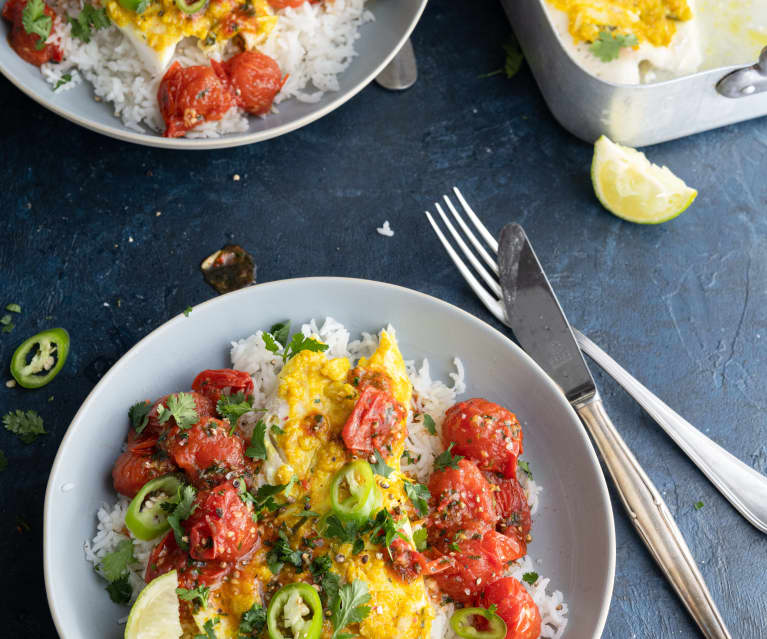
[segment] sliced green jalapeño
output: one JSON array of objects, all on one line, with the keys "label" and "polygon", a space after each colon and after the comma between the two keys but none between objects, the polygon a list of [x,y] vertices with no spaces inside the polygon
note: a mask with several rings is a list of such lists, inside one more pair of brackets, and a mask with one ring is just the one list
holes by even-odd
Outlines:
[{"label": "sliced green jalape\u00f1o", "polygon": [[267,625],[269,639],[319,639],[322,629],[323,621],[322,606],[317,590],[306,583],[298,582],[281,587],[275,594],[270,601],[267,611]]},{"label": "sliced green jalape\u00f1o", "polygon": [[[454,632],[463,639],[502,639],[506,636],[507,630],[506,623],[499,615],[484,608],[473,607],[471,608],[464,608],[456,611],[450,618],[450,624]],[[476,616],[482,617],[487,621],[485,630],[478,630],[473,624],[473,618]]]},{"label": "sliced green jalape\u00f1o", "polygon": [[155,539],[170,529],[167,519],[169,512],[164,504],[175,503],[179,488],[183,483],[173,475],[168,475],[147,482],[132,500],[126,513],[125,524],[135,537],[144,541]]},{"label": "sliced green jalape\u00f1o", "polygon": [[69,351],[70,340],[68,332],[62,328],[56,328],[43,331],[27,339],[17,348],[12,357],[10,367],[11,373],[20,386],[31,389],[39,388],[46,385],[59,373],[65,362]]},{"label": "sliced green jalape\u00f1o", "polygon": [[380,490],[376,484],[374,474],[369,463],[363,460],[356,460],[343,467],[335,476],[331,484],[331,502],[332,510],[341,520],[362,523],[368,520],[373,512],[381,508],[382,498]]}]

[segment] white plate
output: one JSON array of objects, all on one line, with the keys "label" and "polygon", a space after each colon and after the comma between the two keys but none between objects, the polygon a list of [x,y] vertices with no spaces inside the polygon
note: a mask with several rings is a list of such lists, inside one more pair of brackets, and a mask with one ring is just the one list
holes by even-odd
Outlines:
[{"label": "white plate", "polygon": [[119,639],[124,629],[116,623],[128,610],[110,602],[103,582],[84,558],[83,543],[95,533],[95,513],[102,504],[115,502],[110,473],[127,431],[127,408],[137,401],[190,387],[196,373],[206,368],[229,367],[229,343],[289,317],[296,324],[312,318],[334,317],[354,332],[375,331],[392,322],[405,359],[429,358],[434,376],[446,379],[454,356],[460,356],[466,368],[467,393],[462,397],[481,396],[505,405],[517,414],[524,427],[524,457],[529,460],[536,480],[543,485],[542,505],[533,522],[533,539],[528,552],[540,561],[538,573],[551,577],[551,588],[562,590],[570,608],[566,638],[599,639],[604,626],[614,582],[615,542],[610,500],[598,461],[581,423],[554,383],[523,351],[490,326],[454,306],[408,289],[370,281],[338,278],[305,278],[263,284],[214,299],[194,308],[188,318],[180,314],[147,336],[117,362],[85,400],[62,441],[49,478],[44,508],[44,565],[48,602],[61,639]]}]

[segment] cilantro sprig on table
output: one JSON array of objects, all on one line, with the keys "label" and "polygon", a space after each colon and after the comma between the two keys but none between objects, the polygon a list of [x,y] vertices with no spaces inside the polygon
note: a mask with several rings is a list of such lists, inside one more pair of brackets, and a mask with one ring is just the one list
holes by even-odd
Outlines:
[{"label": "cilantro sprig on table", "polygon": [[485,78],[490,77],[504,73],[507,79],[513,78],[519,71],[524,60],[524,56],[517,40],[512,33],[502,46],[505,56],[504,67],[479,76],[481,78]]},{"label": "cilantro sprig on table", "polygon": [[594,41],[589,48],[591,52],[603,62],[609,62],[618,58],[621,49],[625,47],[633,47],[638,45],[638,40],[634,34],[615,34],[610,31],[600,31],[597,40]]},{"label": "cilantro sprig on table", "polygon": [[23,443],[28,444],[32,443],[39,436],[48,432],[44,429],[44,421],[35,410],[23,411],[18,409],[3,416],[2,421],[5,428],[19,437]]},{"label": "cilantro sprig on table", "polygon": [[296,356],[300,352],[306,350],[314,352],[325,352],[329,346],[311,337],[307,337],[299,332],[294,334],[292,338],[288,342],[288,338],[290,331],[290,321],[285,321],[272,326],[268,332],[262,333],[262,338],[264,342],[266,349],[275,354],[280,354],[284,362]]}]

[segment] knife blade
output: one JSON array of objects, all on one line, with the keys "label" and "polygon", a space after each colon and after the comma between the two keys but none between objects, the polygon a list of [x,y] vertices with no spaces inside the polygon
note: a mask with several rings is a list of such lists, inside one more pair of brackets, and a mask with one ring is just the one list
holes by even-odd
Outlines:
[{"label": "knife blade", "polygon": [[498,265],[504,303],[509,324],[522,347],[560,387],[570,402],[582,401],[595,394],[596,389],[594,381],[562,309],[531,245],[523,229],[519,224],[511,223],[503,228],[500,236]]},{"label": "knife blade", "polygon": [[499,244],[498,265],[503,301],[508,322],[521,346],[560,387],[591,435],[611,476],[632,523],[662,571],[707,639],[732,639],[683,536],[661,496],[628,447],[607,415],[592,377],[557,298],[522,227],[512,223],[502,229]]}]

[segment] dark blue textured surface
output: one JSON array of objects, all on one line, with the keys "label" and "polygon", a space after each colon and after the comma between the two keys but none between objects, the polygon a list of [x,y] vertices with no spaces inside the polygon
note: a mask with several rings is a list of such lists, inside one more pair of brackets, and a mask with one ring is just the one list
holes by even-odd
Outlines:
[{"label": "dark blue textured surface", "polygon": [[[652,160],[666,164],[701,192],[696,204],[676,221],[653,228],[622,223],[602,210],[593,197],[588,172],[592,149],[562,131],[549,115],[527,70],[512,80],[477,77],[502,65],[501,45],[509,30],[501,8],[494,3],[431,3],[413,37],[420,64],[420,82],[405,94],[390,94],[373,85],[329,117],[285,137],[246,148],[188,154],[135,147],[95,135],[48,113],[1,79],[0,119],[4,145],[0,167],[0,303],[19,302],[24,310],[12,335],[0,335],[0,361],[5,369],[13,349],[25,337],[54,324],[69,328],[73,349],[63,373],[44,390],[29,392],[0,386],[0,414],[12,408],[37,409],[50,433],[27,447],[3,429],[0,442],[10,466],[0,477],[0,557],[3,567],[2,636],[53,638],[55,631],[47,611],[41,561],[42,504],[47,473],[69,421],[98,378],[136,341],[183,308],[214,296],[198,272],[199,261],[228,241],[238,242],[255,254],[259,282],[308,275],[342,275],[391,281],[449,300],[485,319],[489,317],[442,252],[423,218],[423,209],[457,183],[494,232],[511,219],[524,224],[573,324],[587,333],[693,423],[761,472],[767,470],[767,400],[764,389],[767,355],[767,120],[752,121],[647,150]],[[596,373],[612,418],[667,501],[733,634],[738,639],[764,638],[767,613],[767,539],[743,520],[655,425],[612,381]],[[616,639],[699,636],[614,499],[618,545],[615,593],[604,637]],[[374,230],[386,218],[397,235],[388,240]]]}]

